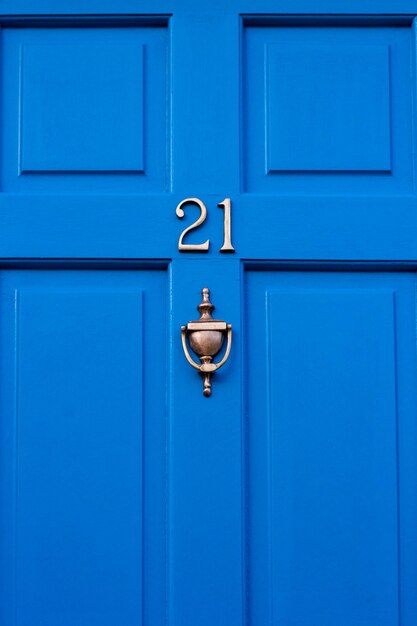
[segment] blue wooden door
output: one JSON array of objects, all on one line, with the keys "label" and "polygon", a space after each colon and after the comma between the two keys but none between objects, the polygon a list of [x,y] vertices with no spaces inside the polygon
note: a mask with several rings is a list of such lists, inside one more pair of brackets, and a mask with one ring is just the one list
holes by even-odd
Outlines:
[{"label": "blue wooden door", "polygon": [[[0,625],[6,626],[413,626],[417,623],[417,445],[416,272],[417,268],[416,63],[416,0],[237,0],[196,3],[189,0],[2,0],[0,14]],[[197,314],[202,288],[209,286],[218,317],[233,325],[233,348],[228,362],[213,378],[213,396],[203,397],[201,379],[183,357],[180,328]],[[183,238],[186,245],[209,242],[205,250],[180,251],[179,237],[201,214],[197,203],[186,202],[181,222],[174,209],[186,198],[198,198],[207,208],[207,219]],[[233,252],[223,252],[226,209],[216,205],[230,197]]]}]

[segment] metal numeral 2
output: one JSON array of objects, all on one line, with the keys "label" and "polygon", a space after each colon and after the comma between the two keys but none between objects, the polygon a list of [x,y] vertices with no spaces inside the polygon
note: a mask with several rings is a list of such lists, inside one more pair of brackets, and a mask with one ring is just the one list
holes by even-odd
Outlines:
[{"label": "metal numeral 2", "polygon": [[[180,202],[176,208],[176,214],[179,219],[183,218],[185,214],[183,206],[187,204],[194,204],[198,206],[200,210],[200,215],[198,219],[181,233],[178,243],[178,250],[184,252],[205,252],[209,250],[210,240],[204,242],[199,244],[187,244],[183,242],[185,235],[190,232],[198,228],[206,220],[207,214],[207,209],[205,204],[198,198],[186,198]],[[234,248],[231,241],[231,198],[226,198],[216,206],[224,210],[224,220],[223,224],[224,234],[224,241],[220,251],[224,253],[235,252]]]}]

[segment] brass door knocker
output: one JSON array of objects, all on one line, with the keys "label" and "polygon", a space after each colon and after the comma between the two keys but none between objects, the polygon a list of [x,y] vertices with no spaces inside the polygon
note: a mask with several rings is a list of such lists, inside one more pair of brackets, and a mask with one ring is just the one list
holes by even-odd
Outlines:
[{"label": "brass door knocker", "polygon": [[[211,375],[225,364],[230,354],[232,339],[232,324],[227,324],[221,320],[216,320],[212,318],[212,312],[215,307],[210,301],[210,293],[208,288],[202,288],[202,301],[197,307],[200,314],[200,320],[191,321],[185,326],[181,326],[182,343],[186,359],[192,367],[198,370],[203,378],[203,395],[208,398],[211,394]],[[217,363],[213,362],[214,357],[220,352],[227,334],[227,343],[225,353],[222,359]],[[200,365],[192,359],[189,353],[187,345],[187,337],[192,350],[196,353],[202,363]]]}]

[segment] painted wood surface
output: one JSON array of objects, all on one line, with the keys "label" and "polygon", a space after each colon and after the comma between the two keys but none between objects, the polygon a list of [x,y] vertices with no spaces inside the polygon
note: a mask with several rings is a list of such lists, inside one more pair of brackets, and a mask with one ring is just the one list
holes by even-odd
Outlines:
[{"label": "painted wood surface", "polygon": [[[199,4],[185,0],[84,0],[4,0],[1,6],[0,261],[0,623],[5,626],[277,626],[414,626],[417,622],[417,509],[416,344],[415,275],[417,259],[415,1],[245,0]],[[195,317],[202,287],[210,287],[217,317],[233,324],[233,347],[229,363],[214,377],[212,398],[203,398],[200,379],[183,357],[179,327]],[[188,205],[181,222],[174,212],[179,201],[200,197],[209,214],[202,227],[186,236],[185,243],[211,242],[208,252],[179,253],[179,234],[200,215],[197,205]],[[222,254],[224,213],[217,204],[230,197],[234,252]]]}]

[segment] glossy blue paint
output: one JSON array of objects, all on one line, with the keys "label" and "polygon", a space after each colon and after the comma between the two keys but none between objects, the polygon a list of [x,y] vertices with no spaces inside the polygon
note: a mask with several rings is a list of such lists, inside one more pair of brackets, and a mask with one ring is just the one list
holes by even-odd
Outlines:
[{"label": "glossy blue paint", "polygon": [[[314,196],[314,201],[321,204],[326,196],[405,194],[413,192],[414,166],[412,158],[412,94],[410,26],[343,26],[343,21],[340,25],[300,26],[248,26],[245,30],[246,71],[244,88],[246,171],[244,186],[247,191],[259,193]],[[254,93],[262,96],[254,99]]]},{"label": "glossy blue paint", "polygon": [[[82,0],[3,0],[1,8],[0,261],[0,623],[5,626],[273,626],[292,623],[298,626],[414,626],[417,622],[417,472],[415,275],[417,264],[415,93],[415,0],[275,0],[196,3],[189,0]],[[183,358],[179,327],[193,317],[203,286],[210,286],[217,316],[233,323],[233,347],[229,363],[213,379],[213,397],[204,399],[199,378]],[[196,195],[206,203],[209,217],[187,242],[211,241],[208,253],[182,254],[176,249],[181,231],[198,217],[197,207],[189,206],[181,223],[174,214],[177,202]],[[221,255],[224,213],[215,205],[230,196],[235,254]]]},{"label": "glossy blue paint", "polygon": [[3,112],[7,123],[2,141],[2,188],[4,192],[35,193],[123,193],[136,191],[163,192],[170,186],[167,159],[167,97],[168,81],[166,24],[153,28],[129,27],[95,27],[91,24],[85,28],[4,28],[2,41],[4,69],[3,76]]},{"label": "glossy blue paint", "polygon": [[[76,30],[76,43],[71,29],[58,32],[32,29],[24,32],[26,43],[19,39],[20,50],[21,112],[19,123],[20,143],[19,147],[20,173],[49,172],[144,172],[143,104],[144,74],[143,45],[134,39],[135,32],[110,29],[104,31],[88,29]],[[80,94],[76,101],[69,96],[73,93]]]},{"label": "glossy blue paint", "polygon": [[[164,389],[166,377],[167,289],[166,272],[162,270],[7,270],[1,273],[2,343],[1,446],[1,585],[0,622],[5,625],[135,624],[163,623],[165,599],[166,434]],[[151,346],[147,340],[154,324],[158,329]]]},{"label": "glossy blue paint", "polygon": [[[414,14],[417,10],[415,0],[399,0],[394,6],[390,0],[314,0],[279,0],[231,0],[226,4],[220,0],[213,0],[209,5],[199,8],[199,14],[217,13],[220,17],[226,14],[240,13],[266,15],[287,15],[342,14],[346,15],[357,14],[371,15]],[[179,14],[196,14],[195,3],[191,0],[162,0],[157,11],[153,0],[141,2],[139,6],[135,0],[63,0],[58,7],[52,0],[4,0],[2,7],[2,13],[13,16],[28,15],[68,15],[75,14],[80,15],[103,14],[116,15],[120,14],[135,15],[171,13],[175,10]]]},{"label": "glossy blue paint", "polygon": [[[320,33],[318,42],[314,30],[291,28],[287,38],[281,31],[268,36],[268,42],[275,35],[281,44],[265,44],[265,33],[261,36],[265,56],[264,65],[266,73],[264,91],[267,104],[267,125],[266,129],[267,155],[266,174],[282,172],[332,172],[391,172],[390,107],[390,62],[388,45],[370,45],[370,31],[362,29],[361,34],[367,44],[357,45],[346,28],[349,42],[344,43],[344,31],[330,28]],[[252,86],[247,94],[247,106],[250,107]],[[330,176],[325,178],[323,184],[329,184]],[[248,173],[252,169],[248,163]]]},{"label": "glossy blue paint", "polygon": [[404,582],[417,567],[416,552],[407,550],[409,540],[415,547],[415,528],[407,516],[416,514],[417,485],[415,476],[416,412],[415,296],[416,274],[296,272],[252,272],[248,277],[248,358],[258,365],[248,370],[249,524],[250,619],[253,624],[295,623],[300,625],[413,624],[417,608],[415,595]]}]

